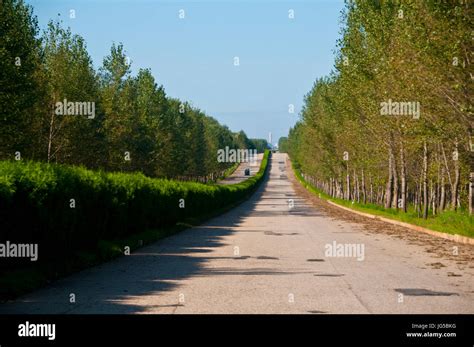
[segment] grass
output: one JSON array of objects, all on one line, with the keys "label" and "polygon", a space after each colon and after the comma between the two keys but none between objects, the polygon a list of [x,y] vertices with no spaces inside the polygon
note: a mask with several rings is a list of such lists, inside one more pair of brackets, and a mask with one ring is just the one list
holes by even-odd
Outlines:
[{"label": "grass", "polygon": [[238,162],[236,162],[230,167],[224,171],[223,175],[218,179],[222,180],[228,177],[233,174],[238,167],[239,167],[240,163]]},{"label": "grass", "polygon": [[426,220],[419,217],[413,205],[408,206],[406,214],[400,210],[392,209],[387,209],[378,205],[366,203],[366,204],[349,201],[338,198],[334,198],[313,186],[304,179],[299,171],[292,165],[293,170],[298,180],[304,185],[307,190],[323,199],[331,201],[339,205],[350,208],[354,210],[371,214],[419,226],[436,231],[452,234],[456,234],[469,237],[474,237],[474,217],[469,215],[466,211],[461,210],[457,211],[453,211],[447,210],[434,216],[431,212]]}]

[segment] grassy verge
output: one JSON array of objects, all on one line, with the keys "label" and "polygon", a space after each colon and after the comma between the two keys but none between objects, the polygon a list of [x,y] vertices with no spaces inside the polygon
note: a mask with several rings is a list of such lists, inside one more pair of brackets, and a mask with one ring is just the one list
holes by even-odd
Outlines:
[{"label": "grassy verge", "polygon": [[225,171],[222,176],[222,177],[219,178],[219,180],[222,180],[228,177],[233,174],[238,167],[239,167],[240,163],[238,162],[237,162],[234,164],[226,170]]},{"label": "grassy verge", "polygon": [[177,233],[181,231],[200,224],[209,219],[226,212],[246,200],[255,190],[262,181],[267,170],[268,156],[268,151],[261,164],[258,174],[244,181],[234,185],[228,185],[226,189],[232,191],[245,189],[245,194],[239,195],[237,199],[231,201],[219,207],[190,216],[184,218],[174,224],[156,228],[145,229],[141,231],[137,231],[130,235],[108,239],[99,239],[92,247],[76,250],[61,259],[49,259],[43,262],[31,263],[2,271],[0,278],[0,301],[11,299],[45,285],[50,282],[67,275],[110,260],[125,254],[125,247],[129,247],[131,252],[143,246]]},{"label": "grassy verge", "polygon": [[474,217],[469,215],[464,211],[445,211],[434,216],[431,213],[427,219],[419,218],[414,206],[409,206],[407,213],[393,209],[386,209],[381,206],[373,204],[364,204],[331,197],[304,180],[299,171],[291,164],[296,177],[300,183],[304,185],[308,191],[324,199],[355,210],[415,225],[436,231],[452,234],[456,234],[469,237],[474,237]]}]

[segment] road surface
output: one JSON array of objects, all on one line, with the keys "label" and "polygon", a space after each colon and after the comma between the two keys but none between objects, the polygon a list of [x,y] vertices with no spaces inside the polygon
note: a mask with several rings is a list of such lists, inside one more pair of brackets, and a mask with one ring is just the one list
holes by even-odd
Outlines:
[{"label": "road surface", "polygon": [[[263,153],[258,153],[254,160],[248,162],[244,162],[240,163],[236,170],[230,175],[224,179],[217,183],[226,185],[227,184],[235,184],[243,181],[256,174],[259,170],[261,162],[263,158]],[[245,169],[249,167],[250,175],[248,176],[245,175]]]},{"label": "road surface", "polygon": [[[456,313],[474,313],[473,247],[454,243],[399,227],[371,221],[344,211],[340,211],[309,195],[295,182],[284,154],[273,154],[269,177],[249,200],[227,213],[211,220],[201,226],[187,230],[110,262],[70,276],[15,301],[0,306],[0,313],[167,313]],[[326,253],[326,245],[364,245],[363,257],[347,256],[333,257]],[[69,303],[70,293],[75,294],[76,303]]]}]

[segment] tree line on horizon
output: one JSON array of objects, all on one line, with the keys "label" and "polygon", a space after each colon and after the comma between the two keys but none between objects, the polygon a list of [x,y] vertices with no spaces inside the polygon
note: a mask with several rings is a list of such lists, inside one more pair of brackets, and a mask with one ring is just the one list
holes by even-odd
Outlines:
[{"label": "tree line on horizon", "polygon": [[407,2],[355,0],[347,2],[342,14],[342,34],[337,46],[335,69],[329,76],[317,79],[312,89],[306,96],[300,119],[290,131],[283,144],[297,168],[316,186],[331,196],[362,203],[368,203],[406,212],[413,207],[418,216],[426,219],[430,215],[436,215],[445,210],[467,210],[473,214],[474,166],[474,119],[472,103],[473,87],[472,55],[473,49],[473,4],[463,0],[447,2],[432,0]]},{"label": "tree line on horizon", "polygon": [[[221,175],[233,163],[218,163],[217,150],[227,147],[238,149],[258,149],[262,151],[267,147],[266,140],[249,139],[244,131],[234,132],[189,103],[167,96],[163,86],[158,85],[150,69],[140,69],[135,77],[131,73],[131,64],[122,44],[113,44],[101,67],[95,72],[84,38],[63,27],[59,20],[50,22],[41,35],[32,7],[19,0],[4,0],[0,5],[0,81],[2,88],[0,95],[0,160],[25,159],[54,163],[82,165],[88,168],[130,172],[140,171],[151,177],[186,178]],[[94,116],[59,114],[58,103],[93,103]],[[65,104],[63,110],[69,110]]]}]

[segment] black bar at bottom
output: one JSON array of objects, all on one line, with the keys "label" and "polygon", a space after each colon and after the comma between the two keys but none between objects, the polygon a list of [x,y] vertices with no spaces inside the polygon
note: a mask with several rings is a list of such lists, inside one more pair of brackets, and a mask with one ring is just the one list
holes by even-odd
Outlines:
[{"label": "black bar at bottom", "polygon": [[[123,345],[136,346],[157,346],[188,342],[203,344],[216,341],[220,345],[230,344],[253,345],[258,341],[265,347],[271,342],[293,341],[290,346],[301,345],[295,341],[306,341],[305,345],[313,345],[326,346],[330,343],[357,345],[373,342],[380,346],[401,345],[474,346],[474,315],[0,315],[0,346],[4,347],[29,345],[38,346],[103,346]],[[54,324],[54,337],[52,326],[44,324]]]}]

